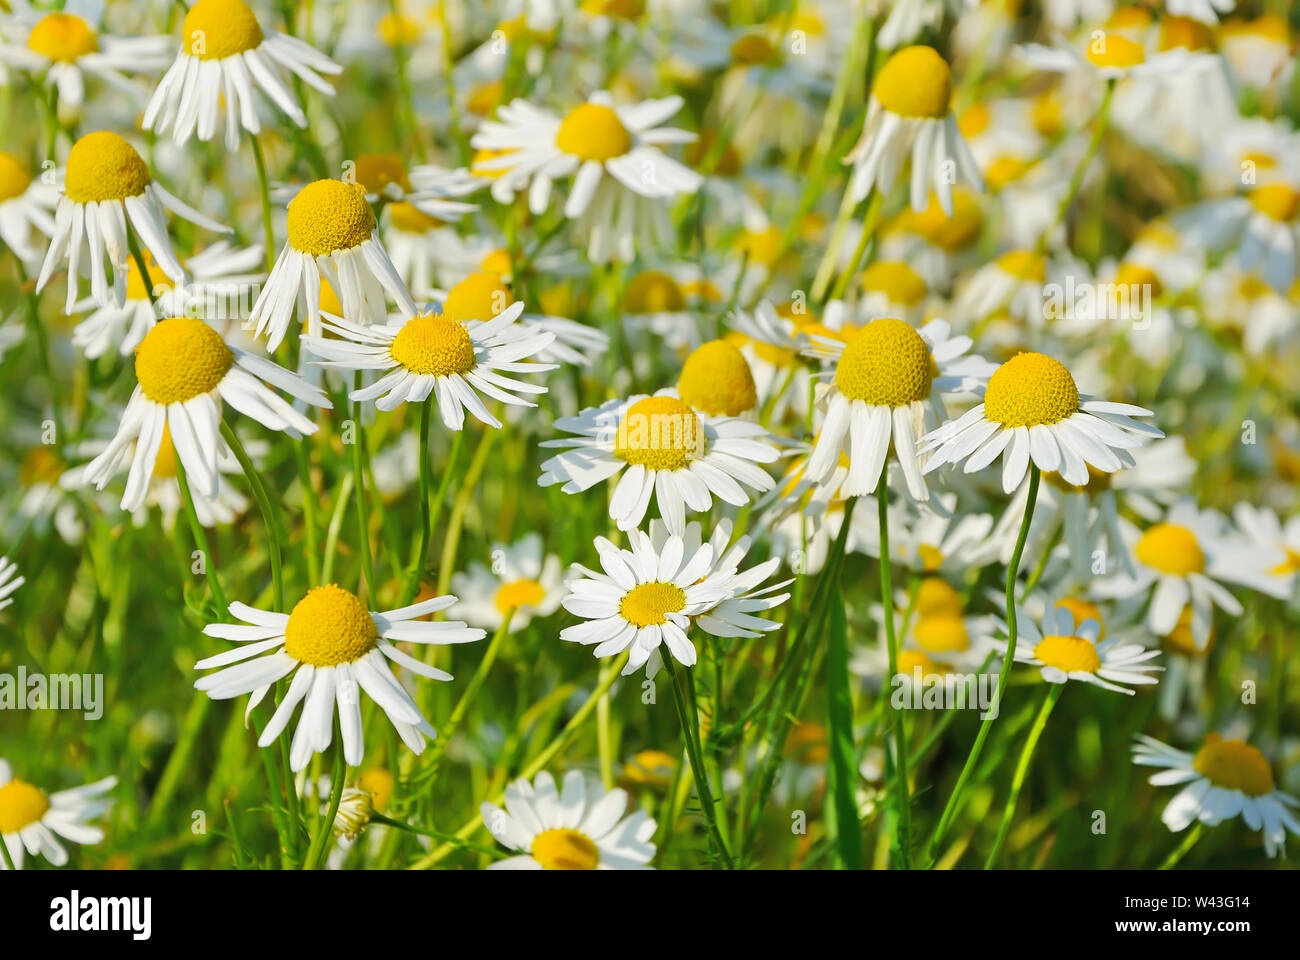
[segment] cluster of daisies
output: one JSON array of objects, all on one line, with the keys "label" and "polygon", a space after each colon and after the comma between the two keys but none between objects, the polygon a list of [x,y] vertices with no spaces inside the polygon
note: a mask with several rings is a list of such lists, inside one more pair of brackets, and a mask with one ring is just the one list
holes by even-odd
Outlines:
[{"label": "cluster of daisies", "polygon": [[[210,701],[240,700],[259,746],[336,819],[336,865],[362,854],[361,832],[443,760],[425,680],[452,681],[449,645],[474,644],[489,672],[507,634],[590,646],[607,695],[619,674],[676,677],[708,657],[778,677],[819,576],[840,577],[845,552],[893,570],[905,587],[886,597],[844,579],[853,675],[864,697],[885,697],[891,684],[1002,669],[1089,696],[1152,697],[1151,727],[1189,750],[1140,734],[1132,753],[1157,787],[1179,785],[1162,818],[1171,831],[1240,818],[1274,857],[1300,823],[1281,779],[1279,731],[1214,698],[1219,639],[1295,615],[1300,557],[1300,422],[1286,375],[1300,356],[1300,151],[1290,26],[1278,16],[1235,16],[1233,0],[1132,5],[1058,0],[1028,18],[1012,4],[798,0],[753,23],[713,3],[378,4],[266,7],[240,0],[197,0],[158,17],[81,2],[53,12],[19,3],[0,17],[0,85],[19,92],[42,144],[0,143],[0,244],[27,306],[0,324],[0,356],[32,349],[31,381],[45,379],[56,439],[14,438],[15,539],[52,536],[100,561],[86,539],[117,539],[118,513],[183,538],[258,544],[241,569],[205,574],[194,686]],[[539,770],[474,803],[506,869],[647,868],[674,807],[637,799],[679,781],[681,757],[648,745],[623,781]],[[48,795],[0,763],[0,836],[7,866],[68,860],[60,839],[96,844],[115,778]],[[539,528],[513,537],[470,503],[483,470],[509,481],[507,520]],[[458,536],[468,513],[491,550],[458,566]],[[781,789],[817,792],[825,783],[825,759],[784,777]],[[315,775],[327,753],[355,769],[385,757],[348,785]],[[719,778],[722,804],[761,760],[744,752]],[[19,568],[0,557],[0,611],[13,620]],[[1224,386],[1251,406],[1198,405]],[[39,316],[53,285],[68,323]],[[482,446],[469,468],[458,457],[466,437]],[[438,532],[445,568],[427,576]],[[485,676],[452,687],[472,699]],[[522,441],[490,457],[494,436]],[[245,603],[220,589],[240,576]]]}]

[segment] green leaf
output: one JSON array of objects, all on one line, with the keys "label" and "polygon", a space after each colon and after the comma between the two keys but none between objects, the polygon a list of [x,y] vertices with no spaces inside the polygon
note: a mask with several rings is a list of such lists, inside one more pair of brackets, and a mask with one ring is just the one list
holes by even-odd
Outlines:
[{"label": "green leaf", "polygon": [[840,864],[846,869],[860,869],[862,865],[862,839],[855,795],[857,776],[853,726],[853,710],[848,669],[847,634],[843,597],[840,586],[836,583],[828,600],[828,618],[826,672],[830,758],[828,820]]}]

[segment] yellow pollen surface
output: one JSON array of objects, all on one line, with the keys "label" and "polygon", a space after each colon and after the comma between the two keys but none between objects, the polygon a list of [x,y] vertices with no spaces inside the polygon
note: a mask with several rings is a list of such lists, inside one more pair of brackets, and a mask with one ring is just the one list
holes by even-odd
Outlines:
[{"label": "yellow pollen surface", "polygon": [[782,229],[772,225],[764,229],[744,232],[736,243],[736,250],[750,262],[770,269],[776,264],[785,247]]},{"label": "yellow pollen surface", "polygon": [[465,326],[461,321],[443,314],[424,313],[413,317],[399,330],[390,347],[391,357],[408,370],[416,375],[447,376],[467,373],[475,367],[476,361],[473,342]]},{"label": "yellow pollen surface", "polygon": [[0,789],[0,834],[13,834],[40,820],[49,809],[49,801],[43,792],[29,783],[18,779],[12,779]]},{"label": "yellow pollen surface", "polygon": [[152,180],[149,169],[134,148],[119,135],[105,130],[86,134],[74,144],[68,155],[65,178],[65,193],[73,202],[82,203],[120,200],[143,193]]},{"label": "yellow pollen surface", "polygon": [[569,828],[554,828],[542,832],[533,839],[531,856],[547,870],[595,870],[599,863],[599,851],[595,843],[583,833]]},{"label": "yellow pollen surface", "polygon": [[898,261],[881,261],[874,262],[863,271],[861,279],[863,290],[867,292],[878,292],[884,294],[890,302],[906,306],[912,306],[921,302],[926,292],[926,283],[908,264]]},{"label": "yellow pollen surface", "polygon": [[157,479],[174,479],[177,475],[177,463],[175,447],[172,441],[169,426],[164,423],[164,430],[155,462],[153,477]]},{"label": "yellow pollen surface", "polygon": [[997,265],[1004,272],[1022,281],[1040,283],[1045,279],[1046,269],[1046,263],[1043,255],[1024,250],[1013,250],[1005,253],[996,258]]},{"label": "yellow pollen surface", "polygon": [[1066,673],[1079,672],[1094,673],[1102,664],[1094,644],[1085,638],[1076,636],[1047,635],[1034,647],[1034,656],[1045,665],[1054,667]]},{"label": "yellow pollen surface", "polygon": [[1178,48],[1185,48],[1193,51],[1206,50],[1211,47],[1212,35],[1209,27],[1192,18],[1181,16],[1171,16],[1167,14],[1161,20],[1159,48],[1162,52]]},{"label": "yellow pollen surface", "polygon": [[466,101],[466,109],[476,115],[486,117],[502,103],[505,91],[504,81],[500,79],[478,85],[471,90]]},{"label": "yellow pollen surface", "polygon": [[383,43],[389,47],[410,46],[415,44],[420,39],[422,32],[420,25],[416,20],[403,13],[390,11],[384,14],[377,23],[376,30],[377,34]]},{"label": "yellow pollen surface", "polygon": [[962,187],[953,190],[953,215],[950,219],[942,208],[936,196],[932,195],[926,208],[918,214],[909,208],[899,223],[906,229],[921,236],[934,245],[948,252],[955,252],[966,248],[977,240],[983,226],[983,216],[977,199],[972,192]]},{"label": "yellow pollen surface", "polygon": [[1087,620],[1091,619],[1097,622],[1100,627],[1098,638],[1099,642],[1105,638],[1105,624],[1099,609],[1094,603],[1072,596],[1059,599],[1055,606],[1066,608],[1072,615],[1074,626],[1076,630]]},{"label": "yellow pollen surface", "polygon": [[1290,46],[1290,32],[1286,22],[1281,16],[1266,14],[1254,20],[1233,19],[1223,22],[1219,29],[1219,40],[1233,40],[1241,37],[1263,39]]},{"label": "yellow pollen surface", "polygon": [[1278,222],[1291,222],[1300,210],[1300,193],[1285,184],[1276,183],[1257,187],[1249,195],[1250,202],[1259,212]]},{"label": "yellow pollen surface", "polygon": [[1183,526],[1167,523],[1159,523],[1146,530],[1134,549],[1135,556],[1144,564],[1163,573],[1179,576],[1203,572],[1205,565],[1205,558],[1194,532]]},{"label": "yellow pollen surface", "polygon": [[1207,736],[1205,743],[1195,756],[1194,768],[1215,785],[1227,789],[1238,790],[1252,797],[1270,794],[1274,789],[1274,780],[1271,767],[1262,753],[1256,748],[1238,739],[1225,740],[1217,734],[1212,733]]},{"label": "yellow pollen surface", "polygon": [[776,58],[776,50],[774,46],[767,38],[757,33],[746,33],[733,42],[730,51],[732,64],[738,66],[756,66],[772,63]]},{"label": "yellow pollen surface", "polygon": [[1085,56],[1095,67],[1125,69],[1141,64],[1145,61],[1145,54],[1141,45],[1121,35],[1110,33],[1088,42],[1086,49]]},{"label": "yellow pollen surface", "polygon": [[470,165],[471,172],[477,176],[489,179],[497,179],[506,173],[512,167],[483,167],[485,163],[514,152],[511,148],[498,150],[480,149],[476,151]]},{"label": "yellow pollen surface", "polygon": [[1050,139],[1060,134],[1064,129],[1064,125],[1060,95],[1055,90],[1048,90],[1034,98],[1031,110],[1031,117],[1035,130],[1041,135]]},{"label": "yellow pollen surface", "polygon": [[0,150],[0,203],[23,195],[33,179],[25,167],[14,155]]},{"label": "yellow pollen surface", "polygon": [[923,339],[909,324],[895,318],[879,318],[867,324],[849,338],[837,364],[834,382],[841,393],[851,400],[861,400],[868,404],[894,407],[905,406],[928,397],[931,389],[933,370],[930,353]]},{"label": "yellow pollen surface", "polygon": [[640,584],[624,595],[620,603],[620,614],[628,622],[638,627],[661,625],[669,620],[667,614],[680,612],[686,606],[686,596],[682,588],[667,582],[656,581]]},{"label": "yellow pollen surface", "polygon": [[498,588],[494,596],[494,603],[498,611],[504,614],[513,609],[528,607],[535,607],[541,603],[545,597],[545,590],[538,581],[529,579],[523,579],[504,584]]},{"label": "yellow pollen surface", "polygon": [[896,663],[898,675],[909,676],[914,675],[915,669],[919,667],[923,678],[931,676],[939,675],[943,672],[935,661],[922,651],[914,649],[907,649],[899,652]]},{"label": "yellow pollen surface", "polygon": [[622,770],[622,778],[634,785],[651,787],[657,789],[664,789],[671,785],[672,776],[677,764],[676,758],[662,751],[654,749],[646,749],[635,754],[631,760],[625,764]]},{"label": "yellow pollen surface", "polygon": [[1140,30],[1149,27],[1152,22],[1150,13],[1141,7],[1133,6],[1125,6],[1115,10],[1107,20],[1105,25],[1108,29],[1119,30]]},{"label": "yellow pollen surface", "polygon": [[393,773],[382,767],[372,767],[363,772],[358,779],[358,787],[371,794],[373,810],[382,811],[386,806],[395,784],[395,779]]},{"label": "yellow pollen surface", "polygon": [[631,136],[613,108],[597,103],[584,103],[570,112],[560,124],[555,141],[557,148],[582,160],[602,162],[626,154],[632,146]]},{"label": "yellow pollen surface", "polygon": [[928,573],[937,570],[942,564],[945,558],[941,550],[929,544],[921,544],[917,549],[918,556],[922,563],[923,567]]},{"label": "yellow pollen surface", "polygon": [[744,357],[734,345],[723,340],[713,340],[702,345],[692,352],[684,364],[678,384],[678,392],[685,403],[710,415],[737,416],[757,406],[757,394],[752,374]]},{"label": "yellow pollen surface", "polygon": [[484,270],[471,274],[450,289],[442,307],[443,316],[460,321],[478,320],[486,322],[493,319],[512,304],[510,291],[502,281],[500,274]]},{"label": "yellow pollen surface", "polygon": [[1004,154],[997,157],[984,172],[984,180],[992,190],[999,190],[1023,177],[1034,166],[1034,159]]},{"label": "yellow pollen surface", "polygon": [[1189,605],[1184,607],[1174,628],[1162,640],[1162,645],[1171,652],[1190,657],[1206,657],[1214,645],[1212,633],[1203,647],[1198,647],[1196,640],[1192,633],[1193,608]]},{"label": "yellow pollen surface", "polygon": [[1113,475],[1096,469],[1091,464],[1087,464],[1089,479],[1085,484],[1077,485],[1067,482],[1058,471],[1044,472],[1042,478],[1056,488],[1067,492],[1076,493],[1097,494],[1110,489]]},{"label": "yellow pollen surface", "polygon": [[479,268],[482,272],[494,275],[500,278],[504,278],[510,275],[513,269],[508,250],[498,248],[487,254],[480,263]]},{"label": "yellow pollen surface", "polygon": [[880,70],[875,79],[872,90],[874,96],[886,110],[903,117],[942,118],[949,113],[952,90],[952,80],[949,65],[937,51],[928,46],[916,45],[903,48],[893,54]]},{"label": "yellow pollen surface", "polygon": [[969,639],[964,620],[959,616],[940,614],[920,617],[913,628],[914,637],[918,645],[932,653],[944,653],[962,651],[969,648]]},{"label": "yellow pollen surface", "polygon": [[293,608],[285,632],[287,654],[300,662],[316,666],[333,666],[358,660],[375,647],[378,635],[374,622],[368,610],[354,594],[334,584],[312,588]]},{"label": "yellow pollen surface", "polygon": [[1142,287],[1149,288],[1151,297],[1158,298],[1163,292],[1163,285],[1155,271],[1143,265],[1129,262],[1120,263],[1116,273],[1115,282],[1116,286]]},{"label": "yellow pollen surface", "polygon": [[363,187],[332,179],[321,179],[304,186],[288,205],[287,228],[289,244],[295,249],[313,256],[326,256],[337,251],[355,249],[370,238],[375,228],[374,215],[364,196]]},{"label": "yellow pollen surface", "polygon": [[1280,564],[1273,568],[1270,573],[1276,576],[1285,576],[1300,571],[1300,553],[1288,546],[1283,544],[1283,548],[1286,559]]},{"label": "yellow pollen surface", "polygon": [[389,203],[388,208],[390,223],[395,229],[410,233],[423,234],[431,230],[444,225],[444,222],[423,212],[409,202],[400,201]]},{"label": "yellow pollen surface", "polygon": [[1079,396],[1076,384],[1066,367],[1055,359],[1040,353],[1020,353],[1003,363],[991,377],[985,393],[985,417],[992,422],[1012,427],[1054,424],[1073,415],[1079,408]]},{"label": "yellow pollen surface", "polygon": [[926,577],[919,585],[915,606],[917,616],[921,618],[944,615],[960,618],[963,612],[963,604],[959,593],[946,581],[938,577]]},{"label": "yellow pollen surface", "polygon": [[199,0],[189,10],[183,22],[182,35],[185,52],[191,56],[204,60],[217,60],[237,55],[256,48],[263,42],[263,32],[252,10],[241,0]]},{"label": "yellow pollen surface", "polygon": [[682,311],[686,306],[685,296],[681,288],[671,276],[659,270],[646,270],[635,275],[628,283],[623,298],[623,306],[625,311],[632,314],[651,314]]},{"label": "yellow pollen surface", "polygon": [[640,18],[645,12],[645,0],[583,0],[580,6],[583,11],[593,16],[604,16],[627,21],[634,21]]},{"label": "yellow pollen surface", "polygon": [[353,172],[357,183],[364,187],[366,193],[382,193],[389,184],[395,184],[404,191],[412,190],[406,166],[397,154],[386,153],[384,154],[362,154],[356,158]]},{"label": "yellow pollen surface", "polygon": [[692,408],[678,399],[666,396],[653,396],[638,401],[625,413],[618,427],[614,454],[629,463],[639,464],[654,470],[678,470],[686,468],[691,460],[699,457],[704,452],[705,438],[702,423]]},{"label": "yellow pollen surface", "polygon": [[187,401],[215,390],[234,363],[234,355],[218,332],[201,320],[189,317],[174,317],[161,320],[146,335],[134,351],[135,372],[143,394],[152,402],[163,405]]},{"label": "yellow pollen surface", "polygon": [[984,132],[990,125],[992,117],[990,108],[985,104],[977,102],[962,112],[958,119],[958,126],[960,131],[965,138],[970,139]]},{"label": "yellow pollen surface", "polygon": [[70,62],[98,50],[97,36],[94,31],[82,17],[60,12],[48,14],[33,26],[28,36],[27,45],[29,49],[55,62]]},{"label": "yellow pollen surface", "polygon": [[[128,299],[139,300],[149,300],[149,290],[133,257],[128,265],[127,290],[126,295]],[[144,257],[151,284],[155,290],[161,286],[171,286],[173,281],[163,272],[161,268],[154,260],[151,253],[144,251]]]}]

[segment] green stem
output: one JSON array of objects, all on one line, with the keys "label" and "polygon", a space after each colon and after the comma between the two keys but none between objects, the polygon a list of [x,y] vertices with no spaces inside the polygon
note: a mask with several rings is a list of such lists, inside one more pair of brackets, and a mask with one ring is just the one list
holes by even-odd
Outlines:
[{"label": "green stem", "polygon": [[1203,831],[1204,822],[1198,820],[1187,834],[1179,845],[1160,866],[1160,870],[1170,870],[1179,863],[1192,848],[1199,839]]},{"label": "green stem", "polygon": [[1107,81],[1106,91],[1093,123],[1093,133],[1086,151],[1073,174],[1051,225],[1043,231],[1038,240],[1035,252],[1040,254],[1044,252],[1055,230],[1064,220],[1081,187],[1088,168],[1098,151],[1108,125],[1110,107],[1116,86],[1116,80],[1112,78]]},{"label": "green stem", "polygon": [[[354,431],[352,461],[358,520],[359,548],[368,595],[373,603],[378,587],[375,578],[369,540],[369,517],[365,479],[365,442],[360,401],[354,401],[352,411]],[[354,391],[360,390],[362,385],[361,372],[357,371],[354,377]]]},{"label": "green stem", "polygon": [[[888,673],[892,684],[897,673],[898,643],[895,631],[888,525],[888,463],[882,469],[877,489],[878,516],[880,551],[880,587],[887,647]],[[895,757],[892,768],[895,778],[895,855],[899,864],[905,869],[910,867],[911,848],[910,827],[910,795],[908,775],[908,757],[904,717],[899,711],[893,711],[892,726],[894,730]]]},{"label": "green stem", "polygon": [[425,566],[428,543],[431,538],[431,522],[429,496],[432,468],[430,460],[429,439],[432,402],[431,398],[422,403],[419,430],[419,489],[421,524],[418,538],[413,549],[407,577],[407,581],[398,606],[409,605],[418,593],[422,574]]},{"label": "green stem", "polygon": [[261,213],[264,236],[264,258],[265,268],[268,274],[273,270],[275,259],[275,247],[269,189],[269,183],[263,151],[256,135],[251,135],[250,140],[258,177],[260,196]]},{"label": "green stem", "polygon": [[282,529],[277,512],[261,477],[234,430],[224,419],[220,425],[221,435],[236,457],[249,483],[262,515],[268,538],[268,551],[271,567],[275,610],[282,612],[285,608],[285,602],[280,541],[282,536]]},{"label": "green stem", "polygon": [[990,869],[995,865],[1010,827],[1014,814],[1016,805],[1036,746],[1046,725],[1051,712],[1064,690],[1064,683],[1050,684],[1044,697],[1043,702],[1021,751],[994,844],[985,862],[985,869]]},{"label": "green stem", "polygon": [[318,870],[323,864],[326,846],[332,834],[333,826],[338,810],[344,785],[345,774],[344,747],[339,721],[336,716],[334,723],[334,758],[331,787],[331,795],[326,815],[318,824],[306,857],[302,865],[302,870]]},{"label": "green stem", "polygon": [[728,846],[719,827],[714,801],[702,755],[702,749],[699,737],[698,713],[688,710],[683,688],[684,682],[678,675],[671,652],[664,652],[662,659],[666,671],[672,680],[674,697],[691,768],[705,821],[711,836],[718,849],[725,867],[729,870],[735,869]]}]

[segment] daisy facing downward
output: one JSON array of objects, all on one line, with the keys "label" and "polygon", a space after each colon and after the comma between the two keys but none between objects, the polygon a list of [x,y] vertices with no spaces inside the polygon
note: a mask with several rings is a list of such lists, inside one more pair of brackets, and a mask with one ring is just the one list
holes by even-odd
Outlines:
[{"label": "daisy facing downward", "polygon": [[0,844],[4,849],[0,861],[0,869],[22,868],[25,854],[39,854],[56,867],[68,863],[68,853],[58,837],[80,844],[98,844],[104,837],[103,830],[86,823],[107,811],[112,802],[100,796],[117,785],[117,779],[111,776],[93,783],[48,795],[35,785],[14,777],[11,766],[0,757]]}]

